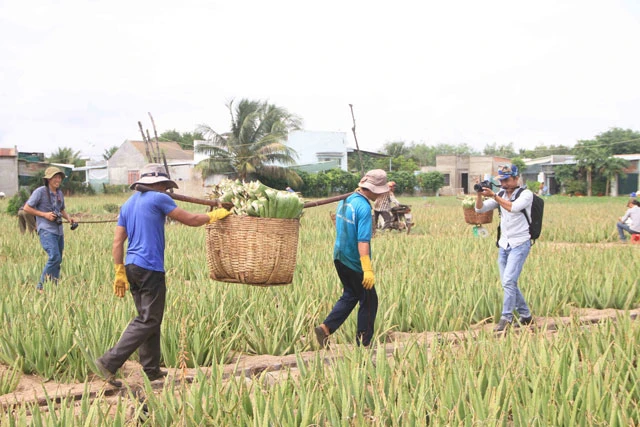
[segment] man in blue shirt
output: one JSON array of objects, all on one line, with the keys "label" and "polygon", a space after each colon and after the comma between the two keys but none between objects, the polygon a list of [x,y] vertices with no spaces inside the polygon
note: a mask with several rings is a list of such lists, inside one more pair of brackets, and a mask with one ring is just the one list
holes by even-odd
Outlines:
[{"label": "man in blue shirt", "polygon": [[65,175],[59,168],[51,166],[45,170],[44,178],[44,185],[34,190],[24,206],[25,213],[35,216],[37,231],[43,248],[49,257],[36,288],[42,293],[44,289],[43,286],[45,281],[50,281],[57,285],[60,274],[64,245],[64,235],[62,223],[63,218],[73,224],[75,220],[66,212],[64,197],[60,187]]},{"label": "man in blue shirt", "polygon": [[[525,210],[530,219],[533,200],[533,193],[527,189],[520,189],[518,168],[514,165],[499,166],[497,178],[500,182],[501,190],[497,195],[488,187],[477,193],[475,212],[483,213],[496,208],[500,209],[500,238],[498,242],[499,252],[498,263],[502,285],[504,293],[502,314],[499,322],[494,329],[495,332],[502,332],[513,323],[513,311],[517,310],[520,316],[517,326],[530,324],[534,321],[531,312],[518,286],[519,277],[531,247],[531,238],[527,218],[521,211]],[[487,196],[487,200],[482,199]]]},{"label": "man in blue shirt", "polygon": [[[168,373],[160,368],[160,334],[165,305],[166,288],[164,262],[165,237],[164,228],[167,216],[188,226],[201,226],[226,217],[230,212],[225,209],[220,208],[206,214],[194,214],[177,207],[176,203],[165,191],[171,188],[178,188],[177,184],[170,179],[163,166],[158,164],[148,164],[141,170],[140,179],[130,186],[135,190],[137,184],[142,184],[156,191],[134,193],[121,207],[115,232],[112,251],[116,275],[113,286],[114,294],[118,297],[123,298],[126,290],[130,289],[138,314],[129,324],[116,345],[95,361],[99,374],[113,386],[120,387],[122,383],[115,379],[115,373],[137,348],[144,373],[150,381],[162,378]],[[126,264],[124,258],[124,244],[127,239]]]},{"label": "man in blue shirt", "polygon": [[370,201],[374,201],[380,196],[389,192],[385,170],[377,169],[367,172],[360,182],[357,190],[350,196],[339,203],[336,213],[336,239],[334,249],[334,265],[343,286],[343,293],[324,322],[315,328],[316,337],[320,346],[324,348],[328,347],[328,339],[330,334],[335,332],[344,322],[359,302],[360,306],[358,313],[356,343],[369,346],[372,338],[378,305],[378,297],[374,287],[375,279],[371,263],[370,241],[372,234],[372,218]]}]

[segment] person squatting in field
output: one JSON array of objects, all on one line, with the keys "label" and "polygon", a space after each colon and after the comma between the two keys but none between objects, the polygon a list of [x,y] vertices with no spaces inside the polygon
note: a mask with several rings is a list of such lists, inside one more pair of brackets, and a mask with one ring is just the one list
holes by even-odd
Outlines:
[{"label": "person squatting in field", "polygon": [[[206,214],[194,214],[177,207],[175,202],[165,191],[179,186],[170,179],[163,166],[158,164],[148,164],[141,171],[140,179],[130,186],[135,190],[137,184],[142,184],[156,191],[135,192],[121,207],[114,235],[112,254],[115,266],[114,295],[120,298],[124,297],[126,290],[130,290],[138,314],[128,325],[117,343],[99,358],[95,362],[99,375],[113,386],[120,387],[122,383],[115,379],[115,374],[136,349],[144,372],[150,381],[162,378],[168,373],[160,368],[161,349],[160,344],[160,335],[165,306],[166,287],[164,261],[165,239],[165,222],[167,217],[189,226],[197,227],[222,219],[231,214],[227,209],[219,208]],[[124,243],[128,239],[125,262],[124,256]]]},{"label": "person squatting in field", "polygon": [[43,180],[44,184],[33,192],[23,207],[25,213],[36,216],[36,226],[41,245],[47,254],[48,258],[37,285],[37,289],[42,293],[47,280],[57,285],[59,279],[64,248],[64,234],[62,222],[63,218],[74,224],[73,218],[67,213],[63,194],[60,187],[65,175],[58,167],[48,167],[45,171]]},{"label": "person squatting in field", "polygon": [[627,204],[627,210],[623,217],[621,217],[617,223],[617,229],[619,236],[620,242],[626,242],[625,231],[632,235],[635,234],[640,234],[640,201],[630,198]]},{"label": "person squatting in field", "polygon": [[[498,263],[503,292],[503,306],[500,320],[493,330],[497,332],[503,331],[512,324],[515,309],[520,317],[517,325],[526,325],[532,323],[533,319],[531,312],[518,285],[518,280],[532,244],[527,217],[520,211],[525,210],[530,219],[533,200],[533,194],[530,190],[525,189],[516,194],[519,187],[519,172],[517,166],[513,165],[499,166],[497,178],[503,191],[498,195],[489,188],[482,187],[482,191],[477,192],[475,211],[479,213],[484,213],[496,208],[500,209],[500,237],[497,243],[499,251],[498,258]],[[489,198],[485,201],[483,197]]]},{"label": "person squatting in field", "polygon": [[331,312],[321,324],[315,328],[316,339],[322,348],[328,347],[329,336],[341,326],[358,303],[360,304],[357,320],[356,344],[369,346],[373,336],[374,325],[378,307],[378,296],[374,287],[375,279],[371,261],[370,243],[372,235],[371,201],[375,201],[379,197],[389,191],[386,173],[379,168],[366,173],[359,183],[358,189],[351,195],[339,203],[336,212],[336,239],[334,247],[334,264],[343,287],[343,293],[334,306]]}]

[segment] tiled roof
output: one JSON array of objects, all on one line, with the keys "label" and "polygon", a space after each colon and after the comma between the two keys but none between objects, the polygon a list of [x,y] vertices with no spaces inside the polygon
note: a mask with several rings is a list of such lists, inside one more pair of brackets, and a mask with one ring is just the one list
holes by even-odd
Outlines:
[{"label": "tiled roof", "polygon": [[14,148],[0,148],[0,157],[13,157],[17,156],[17,150]]},{"label": "tiled roof", "polygon": [[[193,160],[193,151],[189,150],[183,150],[177,142],[159,142],[160,151],[165,154],[167,160]],[[129,141],[134,147],[144,155],[146,155],[145,149],[145,145],[144,141]],[[157,143],[153,142],[153,148],[156,149],[156,144]]]}]

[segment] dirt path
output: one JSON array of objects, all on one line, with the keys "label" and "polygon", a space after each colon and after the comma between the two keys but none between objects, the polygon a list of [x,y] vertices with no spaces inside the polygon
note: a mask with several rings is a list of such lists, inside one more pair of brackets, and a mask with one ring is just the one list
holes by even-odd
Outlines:
[{"label": "dirt path", "polygon": [[[128,398],[133,395],[142,395],[144,391],[144,382],[140,365],[135,362],[127,362],[121,370],[125,386],[117,389],[94,376],[86,383],[65,384],[45,381],[39,377],[31,375],[23,375],[15,392],[0,396],[0,405],[4,412],[28,404],[37,403],[43,413],[48,410],[47,397],[59,403],[66,399],[71,398],[79,403],[88,393],[91,399],[101,395],[109,402],[116,403],[119,398]],[[223,378],[242,377],[250,378],[255,375],[265,373],[269,381],[277,383],[283,376],[298,375],[296,355],[278,356],[261,355],[257,356],[241,356],[232,364],[224,365]],[[495,324],[486,322],[474,325],[468,330],[443,333],[426,332],[422,333],[391,333],[388,337],[388,342],[384,344],[387,357],[396,350],[410,344],[418,343],[428,345],[435,339],[455,343],[476,338],[482,332],[490,332]],[[604,310],[576,309],[569,317],[557,318],[549,318],[535,317],[535,324],[524,330],[531,329],[545,330],[550,335],[554,334],[560,326],[577,322],[587,325],[615,319],[620,316],[629,316],[635,320],[640,314],[640,309],[627,311],[608,309]],[[195,369],[169,369],[168,381],[192,383],[197,373]],[[322,352],[326,361],[342,357],[342,352],[350,346],[334,345],[328,350]],[[305,361],[314,359],[317,354],[316,350],[300,353],[299,358]],[[164,386],[164,381],[156,381],[152,383],[153,390],[161,390]],[[206,375],[210,374],[210,368],[200,368]],[[6,367],[0,366],[1,373]],[[133,404],[131,408],[133,416]]]}]

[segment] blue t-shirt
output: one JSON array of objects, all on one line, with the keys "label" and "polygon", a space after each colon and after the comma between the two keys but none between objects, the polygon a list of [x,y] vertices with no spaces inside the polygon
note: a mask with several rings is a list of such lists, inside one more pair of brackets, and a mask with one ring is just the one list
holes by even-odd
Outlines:
[{"label": "blue t-shirt", "polygon": [[[33,192],[26,203],[33,208],[42,212],[55,212],[59,213],[65,209],[64,197],[62,192],[59,188],[55,193],[51,192],[48,186],[42,186],[33,191]],[[63,228],[62,224],[58,224],[54,221],[50,221],[47,219],[36,215],[36,223],[37,231],[44,230],[53,234],[59,235],[63,235]]]},{"label": "blue t-shirt", "polygon": [[118,218],[118,225],[126,229],[128,240],[125,265],[134,264],[147,270],[164,272],[165,226],[166,216],[177,207],[175,202],[168,194],[152,191],[143,193],[137,192],[126,201],[121,208]]},{"label": "blue t-shirt", "polygon": [[338,260],[347,267],[358,272],[363,272],[358,249],[358,242],[370,242],[372,234],[372,223],[371,206],[368,199],[360,193],[355,193],[339,203],[336,213],[336,239],[334,249],[334,260]]}]

